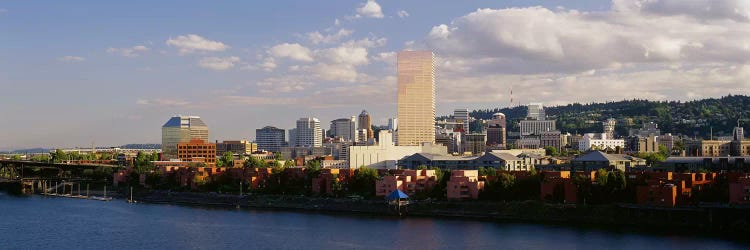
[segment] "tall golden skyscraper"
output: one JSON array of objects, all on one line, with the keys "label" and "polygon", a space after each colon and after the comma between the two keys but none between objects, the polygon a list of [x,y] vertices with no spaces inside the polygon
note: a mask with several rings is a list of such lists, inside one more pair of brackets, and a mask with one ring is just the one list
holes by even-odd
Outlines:
[{"label": "tall golden skyscraper", "polygon": [[434,54],[430,51],[402,51],[397,54],[398,88],[398,119],[399,123],[397,135],[397,144],[403,146],[414,146],[426,142],[435,143],[435,85],[434,62]]}]

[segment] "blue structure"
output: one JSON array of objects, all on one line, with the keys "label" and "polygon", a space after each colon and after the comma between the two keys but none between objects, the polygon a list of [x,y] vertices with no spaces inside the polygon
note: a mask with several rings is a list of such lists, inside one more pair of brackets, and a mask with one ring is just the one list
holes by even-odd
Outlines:
[{"label": "blue structure", "polygon": [[387,196],[386,199],[390,201],[393,200],[408,199],[409,197],[409,196],[400,190],[397,189]]}]

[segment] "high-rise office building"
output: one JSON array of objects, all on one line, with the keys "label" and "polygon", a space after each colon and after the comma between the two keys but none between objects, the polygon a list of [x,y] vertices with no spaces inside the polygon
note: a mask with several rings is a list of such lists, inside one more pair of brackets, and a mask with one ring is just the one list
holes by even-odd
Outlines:
[{"label": "high-rise office building", "polygon": [[426,142],[435,143],[435,88],[434,55],[431,51],[402,51],[397,54],[398,98],[398,118],[399,122],[397,144],[403,146],[414,146]]},{"label": "high-rise office building", "polygon": [[395,131],[398,129],[398,118],[389,118],[388,121],[388,130]]},{"label": "high-rise office building", "polygon": [[284,129],[280,129],[272,126],[266,126],[260,129],[256,129],[256,142],[259,150],[263,150],[271,152],[280,152],[281,148],[285,146],[286,142],[285,136],[286,132]]},{"label": "high-rise office building", "polygon": [[162,160],[177,159],[177,147],[178,143],[187,143],[196,140],[201,140],[207,143],[209,138],[209,131],[207,125],[197,116],[173,116],[162,127],[162,153],[163,151]]},{"label": "high-rise office building", "polygon": [[371,120],[371,116],[369,114],[366,110],[363,110],[361,114],[358,116],[357,127],[358,130],[367,130],[366,135],[366,140],[368,140],[374,138],[374,134],[373,132]]},{"label": "high-rise office building", "polygon": [[250,142],[246,140],[234,140],[230,141],[224,140],[226,141],[220,142],[216,141],[216,155],[222,155],[226,152],[231,152],[235,154],[244,155],[249,155],[253,152],[258,150],[257,143]]},{"label": "high-rise office building", "polygon": [[493,118],[487,122],[487,146],[490,146],[492,148],[499,148],[504,149],[506,142],[506,116],[502,113],[493,114]]},{"label": "high-rise office building", "polygon": [[556,128],[555,120],[521,120],[520,123],[520,133],[521,137],[533,135],[540,135],[541,132],[553,131],[557,129]]},{"label": "high-rise office building", "polygon": [[300,118],[296,123],[296,132],[295,134],[296,146],[301,147],[322,147],[322,131],[320,125],[320,121],[316,118],[311,118]]},{"label": "high-rise office building", "polygon": [[290,141],[286,144],[290,147],[296,147],[298,146],[297,141],[297,129],[295,128],[293,128],[288,130],[289,135],[288,137],[288,141]]},{"label": "high-rise office building", "polygon": [[607,136],[607,138],[611,138],[612,140],[615,136],[614,135],[615,133],[616,119],[612,118],[610,118],[603,122],[602,121],[603,127],[603,134],[604,132]]},{"label": "high-rise office building", "polygon": [[466,134],[465,137],[464,148],[464,152],[470,152],[475,155],[478,154],[484,153],[486,149],[486,135],[484,134]]},{"label": "high-rise office building", "polygon": [[455,122],[460,123],[462,124],[462,128],[465,133],[469,133],[470,129],[469,128],[469,110],[464,108],[465,109],[455,109],[454,112],[454,116]]},{"label": "high-rise office building", "polygon": [[527,106],[528,108],[527,115],[527,119],[536,120],[546,120],[546,117],[543,105],[542,103],[531,103]]},{"label": "high-rise office building", "polygon": [[356,123],[357,125],[356,119],[353,115],[349,118],[342,118],[334,120],[330,122],[330,133],[333,138],[340,138],[346,141],[351,142],[357,140],[357,131],[356,133],[357,128]]}]

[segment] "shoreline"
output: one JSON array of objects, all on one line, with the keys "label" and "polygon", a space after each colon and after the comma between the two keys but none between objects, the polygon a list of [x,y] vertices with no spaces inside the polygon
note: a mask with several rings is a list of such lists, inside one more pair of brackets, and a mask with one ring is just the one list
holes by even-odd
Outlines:
[{"label": "shoreline", "polygon": [[[619,205],[590,205],[586,206],[543,203],[539,201],[522,201],[500,202],[478,201],[416,201],[409,205],[408,212],[401,216],[389,211],[385,200],[355,200],[343,198],[317,197],[294,195],[277,195],[251,194],[242,197],[230,194],[154,191],[146,191],[134,194],[134,199],[139,203],[227,209],[236,209],[266,211],[283,211],[352,216],[361,216],[398,219],[403,218],[429,218],[455,220],[466,220],[486,222],[533,224],[574,228],[662,235],[683,235],[730,240],[744,244],[750,244],[750,240],[746,236],[750,231],[747,221],[749,215],[745,215],[739,224],[727,223],[725,219],[739,213],[750,214],[750,208],[727,208],[717,211],[694,208],[677,208],[673,209],[640,207],[636,208]],[[129,195],[112,191],[112,197],[127,202]],[[707,216],[707,220],[694,219]]]},{"label": "shoreline", "polygon": [[726,223],[726,218],[738,213],[746,213],[750,210],[745,208],[727,208],[717,211],[698,208],[686,209],[682,208],[672,209],[641,207],[636,208],[617,205],[591,205],[587,206],[552,204],[547,204],[537,201],[507,202],[465,201],[451,201],[415,202],[409,205],[408,212],[401,216],[389,211],[385,201],[369,200],[354,201],[349,199],[280,195],[251,195],[245,196],[202,193],[172,193],[156,191],[145,195],[134,196],[137,202],[151,204],[168,204],[184,206],[229,208],[256,210],[306,212],[339,215],[357,215],[390,218],[406,218],[410,217],[509,223],[523,223],[570,227],[579,227],[613,231],[626,231],[664,235],[686,235],[727,239],[748,244],[750,240],[746,236],[750,231],[746,221],[747,216],[738,224]]}]

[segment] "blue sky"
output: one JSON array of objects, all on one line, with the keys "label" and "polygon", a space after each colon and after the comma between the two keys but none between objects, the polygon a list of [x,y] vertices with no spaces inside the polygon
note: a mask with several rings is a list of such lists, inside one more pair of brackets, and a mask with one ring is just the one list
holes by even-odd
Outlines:
[{"label": "blue sky", "polygon": [[439,114],[447,114],[455,108],[495,108],[509,105],[508,89],[514,88],[514,99],[522,103],[541,102],[552,104],[644,98],[659,100],[686,100],[730,94],[748,94],[750,46],[749,3],[735,0],[681,2],[675,0],[555,1],[360,1],[132,1],[120,2],[98,1],[2,1],[0,10],[0,150],[13,148],[89,146],[93,142],[100,146],[160,142],[160,127],[172,114],[200,115],[210,127],[212,140],[253,139],[255,129],[268,125],[291,128],[298,117],[318,116],[326,129],[330,120],[357,114],[366,108],[377,124],[385,124],[388,117],[396,116],[394,52],[405,49],[428,49],[438,54],[437,106]]}]

